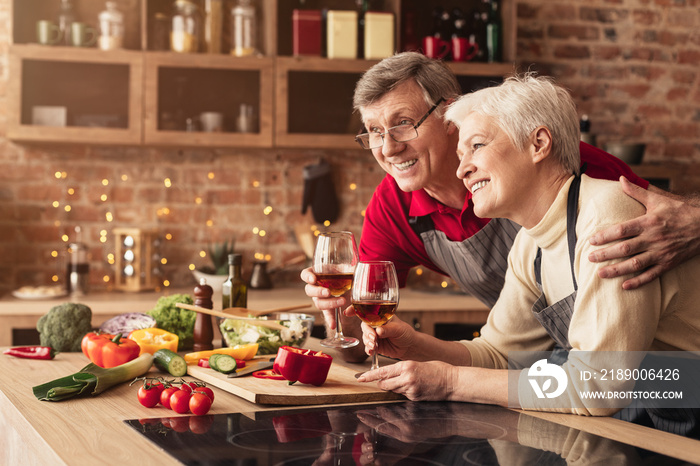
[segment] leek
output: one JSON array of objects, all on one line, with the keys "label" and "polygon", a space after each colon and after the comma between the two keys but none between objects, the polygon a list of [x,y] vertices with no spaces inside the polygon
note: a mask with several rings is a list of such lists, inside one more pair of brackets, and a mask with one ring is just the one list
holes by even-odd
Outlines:
[{"label": "leek", "polygon": [[33,392],[38,400],[47,401],[59,401],[89,393],[96,396],[111,387],[143,375],[150,370],[153,362],[153,355],[145,353],[135,359],[119,366],[107,369],[99,367],[92,362],[75,374],[61,378],[33,387]]}]

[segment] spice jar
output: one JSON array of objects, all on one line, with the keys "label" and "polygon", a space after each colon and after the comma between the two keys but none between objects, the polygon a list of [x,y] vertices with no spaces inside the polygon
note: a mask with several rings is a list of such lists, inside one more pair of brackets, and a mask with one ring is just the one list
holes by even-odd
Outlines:
[{"label": "spice jar", "polygon": [[123,48],[124,25],[123,14],[117,8],[116,2],[112,1],[106,1],[106,10],[101,12],[98,16],[99,28],[98,47],[102,50],[112,50]]},{"label": "spice jar", "polygon": [[231,55],[241,57],[254,55],[257,51],[257,40],[256,11],[250,0],[239,0],[237,5],[232,8],[231,13]]},{"label": "spice jar", "polygon": [[172,18],[172,26],[170,36],[170,40],[171,50],[180,53],[194,53],[198,52],[199,45],[200,25],[201,21],[198,6],[189,0],[176,0],[174,7],[174,12]]},{"label": "spice jar", "polygon": [[221,53],[222,26],[223,0],[205,0],[204,42],[206,53],[211,53],[216,54]]}]

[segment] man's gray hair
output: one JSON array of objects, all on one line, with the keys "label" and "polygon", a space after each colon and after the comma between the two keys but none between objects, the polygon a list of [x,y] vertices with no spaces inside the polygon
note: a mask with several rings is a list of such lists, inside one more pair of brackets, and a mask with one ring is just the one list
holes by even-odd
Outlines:
[{"label": "man's gray hair", "polygon": [[448,100],[456,97],[463,93],[454,73],[443,62],[429,58],[417,52],[403,52],[384,59],[366,71],[357,83],[354,91],[353,106],[356,111],[360,111],[400,85],[413,79],[421,89],[427,105],[431,107],[441,98]]},{"label": "man's gray hair", "polygon": [[523,150],[532,131],[541,126],[547,127],[552,135],[552,153],[568,173],[580,173],[580,156],[579,151],[580,129],[575,103],[567,90],[556,84],[552,78],[536,76],[533,72],[507,77],[501,85],[487,88],[462,96],[447,109],[444,117],[459,128],[462,122],[469,114],[474,113],[492,118],[509,137],[514,146],[519,150]]}]

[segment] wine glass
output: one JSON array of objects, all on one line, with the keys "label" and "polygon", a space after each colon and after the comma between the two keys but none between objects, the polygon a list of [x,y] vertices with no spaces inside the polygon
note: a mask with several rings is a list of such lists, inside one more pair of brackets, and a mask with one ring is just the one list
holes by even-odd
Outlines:
[{"label": "wine glass", "polygon": [[[351,289],[354,269],[359,260],[358,250],[352,232],[343,231],[341,232],[329,232],[319,234],[314,255],[313,271],[317,278],[316,283],[320,286],[327,288],[333,297],[340,297]],[[359,344],[359,339],[343,336],[340,318],[341,308],[335,308],[336,331],[334,336],[321,340],[320,344],[325,347],[340,348],[350,348]]]},{"label": "wine glass", "polygon": [[[355,270],[352,289],[351,299],[355,312],[362,321],[375,329],[385,324],[394,316],[399,300],[399,286],[396,271],[393,263],[389,261],[366,261],[358,264]],[[376,348],[372,355],[372,370],[379,368]]]}]

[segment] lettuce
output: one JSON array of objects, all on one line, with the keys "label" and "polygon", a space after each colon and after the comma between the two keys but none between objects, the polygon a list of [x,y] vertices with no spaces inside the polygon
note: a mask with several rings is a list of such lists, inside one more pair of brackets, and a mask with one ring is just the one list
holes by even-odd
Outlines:
[{"label": "lettuce", "polygon": [[189,310],[178,308],[176,303],[193,304],[192,296],[185,294],[175,294],[173,295],[160,297],[157,302],[155,308],[146,313],[156,320],[157,327],[175,334],[179,337],[178,347],[178,351],[191,350],[194,344],[193,332],[197,313]]}]

